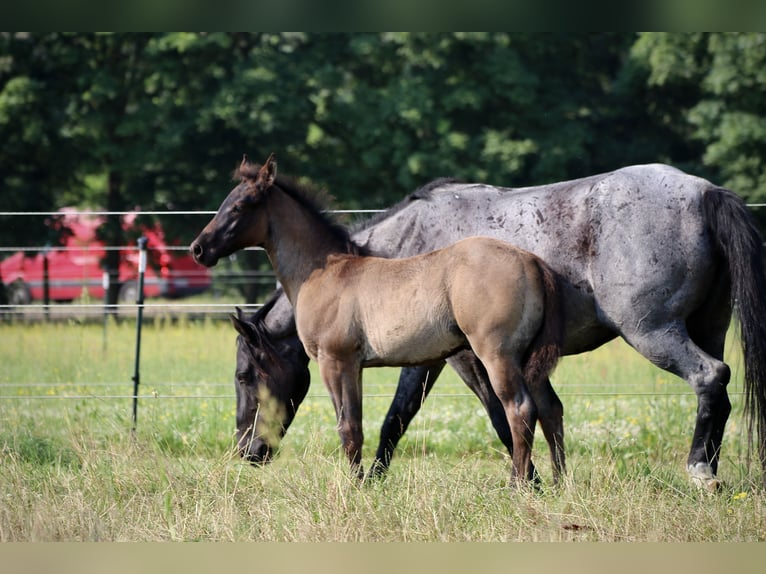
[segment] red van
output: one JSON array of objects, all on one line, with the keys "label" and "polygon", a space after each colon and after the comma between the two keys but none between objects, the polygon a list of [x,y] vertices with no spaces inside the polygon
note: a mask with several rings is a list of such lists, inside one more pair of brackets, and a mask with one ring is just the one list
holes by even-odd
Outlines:
[{"label": "red van", "polygon": [[[63,216],[56,219],[56,224],[65,228],[64,245],[28,256],[23,252],[17,252],[0,262],[0,276],[4,284],[9,305],[20,305],[44,299],[44,258],[48,259],[48,279],[49,297],[51,301],[70,301],[87,293],[91,297],[102,300],[104,296],[104,272],[101,264],[105,254],[105,245],[96,237],[96,230],[103,222],[103,217],[84,214],[67,208],[60,210]],[[208,269],[195,263],[186,250],[169,250],[161,228],[158,224],[151,227],[141,226],[141,232],[147,239],[148,262],[144,282],[144,296],[177,298],[203,292],[211,286],[211,277]],[[120,285],[119,301],[131,303],[136,301],[139,256],[137,247],[120,249],[119,281]],[[123,230],[132,229],[137,212],[122,216]]]}]

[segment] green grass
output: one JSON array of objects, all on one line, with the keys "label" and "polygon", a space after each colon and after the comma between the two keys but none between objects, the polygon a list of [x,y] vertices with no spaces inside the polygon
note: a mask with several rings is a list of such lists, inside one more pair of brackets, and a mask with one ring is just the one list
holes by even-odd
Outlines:
[{"label": "green grass", "polygon": [[[446,370],[402,442],[387,479],[361,485],[351,478],[340,452],[331,403],[314,367],[310,394],[283,442],[277,461],[264,468],[251,468],[232,455],[233,403],[234,331],[226,322],[158,322],[144,328],[137,433],[130,433],[135,326],[129,321],[106,327],[70,323],[0,326],[0,541],[116,540],[411,541],[754,541],[766,539],[766,496],[758,487],[760,471],[748,463],[741,410],[741,360],[735,348],[731,353],[733,414],[727,427],[720,473],[724,486],[716,495],[701,491],[689,483],[684,469],[697,401],[684,382],[655,368],[619,341],[582,356],[565,358],[552,378],[564,404],[569,473],[564,484],[553,489],[547,447],[538,430],[534,458],[546,484],[540,492],[508,487],[509,462],[481,406],[451,371]],[[379,427],[394,391],[398,371],[391,368],[365,371],[365,461],[369,463],[376,447]]]}]

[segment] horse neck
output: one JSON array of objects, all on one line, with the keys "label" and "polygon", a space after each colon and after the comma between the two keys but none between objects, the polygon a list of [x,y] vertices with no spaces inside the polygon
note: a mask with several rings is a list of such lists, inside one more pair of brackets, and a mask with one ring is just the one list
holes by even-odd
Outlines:
[{"label": "horse neck", "polygon": [[294,304],[301,286],[315,270],[323,268],[329,255],[346,252],[346,247],[337,238],[326,222],[284,191],[274,189],[275,193],[270,196],[268,208],[269,216],[269,232],[264,247],[275,271],[277,277],[291,303]]},{"label": "horse neck", "polygon": [[294,314],[292,306],[286,295],[283,292],[263,319],[263,321],[270,335],[276,338],[280,338],[295,335],[296,331]]}]

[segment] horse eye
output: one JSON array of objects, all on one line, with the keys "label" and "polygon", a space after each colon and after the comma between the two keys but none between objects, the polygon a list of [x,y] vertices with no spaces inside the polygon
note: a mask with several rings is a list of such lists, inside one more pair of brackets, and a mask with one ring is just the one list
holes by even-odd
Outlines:
[{"label": "horse eye", "polygon": [[241,207],[239,203],[237,203],[232,206],[231,211],[233,213],[238,213],[241,211]]}]

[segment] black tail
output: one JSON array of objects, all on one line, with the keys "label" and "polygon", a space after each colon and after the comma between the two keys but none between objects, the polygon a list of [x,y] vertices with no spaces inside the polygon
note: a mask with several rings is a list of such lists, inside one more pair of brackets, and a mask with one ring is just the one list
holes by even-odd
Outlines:
[{"label": "black tail", "polygon": [[526,381],[534,381],[548,376],[555,367],[561,355],[564,335],[564,320],[561,290],[557,277],[549,267],[539,259],[535,258],[542,279],[545,303],[543,324],[533,340],[524,360],[523,373]]},{"label": "black tail", "polygon": [[764,486],[766,486],[766,276],[764,272],[764,253],[763,240],[745,203],[731,191],[721,188],[712,188],[705,192],[703,200],[706,218],[718,245],[728,264],[732,287],[731,296],[739,319],[745,367],[745,379],[744,384],[745,400],[744,407],[747,420],[748,438],[751,445],[757,428],[758,451],[762,465]]}]

